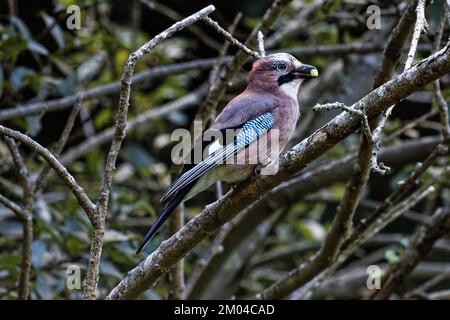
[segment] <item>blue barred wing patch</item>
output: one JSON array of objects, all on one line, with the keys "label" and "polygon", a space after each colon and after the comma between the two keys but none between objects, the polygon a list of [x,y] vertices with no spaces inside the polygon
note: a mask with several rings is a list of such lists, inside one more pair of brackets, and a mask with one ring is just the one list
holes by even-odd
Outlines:
[{"label": "blue barred wing patch", "polygon": [[274,116],[270,113],[266,113],[258,117],[245,123],[239,132],[236,137],[236,142],[237,148],[241,148],[247,146],[254,141],[255,141],[262,135],[272,128],[274,123]]},{"label": "blue barred wing patch", "polygon": [[215,151],[208,157],[188,171],[181,175],[171,186],[166,192],[161,199],[161,202],[165,202],[170,197],[183,188],[192,182],[216,168],[220,165],[225,163],[225,160],[235,155],[242,149],[246,147],[256,140],[262,135],[268,132],[273,127],[275,120],[271,113],[265,113],[252,120],[245,123],[236,135],[233,143],[226,145]]}]

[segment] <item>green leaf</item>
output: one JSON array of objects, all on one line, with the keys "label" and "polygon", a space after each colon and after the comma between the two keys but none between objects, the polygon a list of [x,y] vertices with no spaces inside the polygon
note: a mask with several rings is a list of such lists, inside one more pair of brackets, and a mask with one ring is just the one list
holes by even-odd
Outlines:
[{"label": "green leaf", "polygon": [[19,31],[22,36],[27,40],[31,40],[32,38],[32,37],[31,33],[26,25],[21,19],[16,16],[12,16],[11,18],[11,22]]},{"label": "green leaf", "polygon": [[9,253],[3,253],[5,254],[0,254],[0,263],[1,269],[6,270],[8,271],[10,275],[14,278],[17,278],[19,274],[19,266],[21,261],[21,257],[19,254]]},{"label": "green leaf", "polygon": [[112,116],[113,116],[113,112],[112,108],[104,108],[95,116],[94,123],[96,128],[100,128],[104,127],[111,122]]},{"label": "green leaf", "polygon": [[28,39],[28,48],[32,51],[39,54],[46,56],[50,53],[49,52],[43,45],[38,42],[34,40],[30,39],[29,41]]}]

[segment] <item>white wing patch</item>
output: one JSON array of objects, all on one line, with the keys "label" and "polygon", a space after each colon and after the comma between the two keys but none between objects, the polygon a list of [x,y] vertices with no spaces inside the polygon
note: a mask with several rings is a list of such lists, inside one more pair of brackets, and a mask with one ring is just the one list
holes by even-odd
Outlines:
[{"label": "white wing patch", "polygon": [[208,153],[210,155],[222,148],[223,148],[223,147],[222,143],[221,145],[219,139],[218,139],[211,144],[209,148]]}]

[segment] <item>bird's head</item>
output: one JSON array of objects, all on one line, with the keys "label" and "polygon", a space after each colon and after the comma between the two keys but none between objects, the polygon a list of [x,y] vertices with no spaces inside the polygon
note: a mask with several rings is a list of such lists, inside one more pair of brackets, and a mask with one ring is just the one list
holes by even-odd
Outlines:
[{"label": "bird's head", "polygon": [[255,61],[249,75],[249,86],[254,89],[271,90],[280,90],[292,97],[296,98],[300,85],[303,80],[318,77],[318,71],[316,67],[304,64],[291,55],[286,53],[274,53],[276,54],[271,54]]}]

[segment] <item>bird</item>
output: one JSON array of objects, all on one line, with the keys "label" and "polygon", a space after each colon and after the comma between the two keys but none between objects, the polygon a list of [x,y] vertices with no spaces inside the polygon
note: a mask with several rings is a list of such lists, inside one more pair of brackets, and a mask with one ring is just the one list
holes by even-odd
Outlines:
[{"label": "bird", "polygon": [[[293,134],[300,112],[297,98],[299,89],[304,80],[318,77],[318,69],[314,66],[301,63],[298,59],[287,53],[274,53],[255,60],[249,73],[247,86],[244,91],[231,100],[217,117],[211,127],[205,130],[185,159],[184,165],[178,176],[163,195],[160,202],[165,205],[162,211],[147,233],[136,252],[140,253],[179,204],[193,197],[218,181],[222,181],[233,184],[240,182],[274,163],[285,148]],[[199,161],[195,161],[196,150],[204,156]],[[230,139],[224,139],[229,130],[233,132]],[[213,140],[204,138],[207,136],[221,137]]]}]

